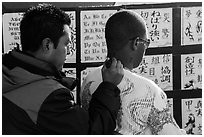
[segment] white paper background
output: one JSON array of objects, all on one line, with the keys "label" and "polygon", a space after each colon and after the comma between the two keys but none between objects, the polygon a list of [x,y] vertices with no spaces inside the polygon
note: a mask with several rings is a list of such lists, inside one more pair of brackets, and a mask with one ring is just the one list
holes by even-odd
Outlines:
[{"label": "white paper background", "polygon": [[186,8],[186,7],[181,9],[182,12],[181,17],[182,17],[181,24],[181,41],[182,45],[189,45],[198,44],[202,44],[202,7],[190,7]]}]

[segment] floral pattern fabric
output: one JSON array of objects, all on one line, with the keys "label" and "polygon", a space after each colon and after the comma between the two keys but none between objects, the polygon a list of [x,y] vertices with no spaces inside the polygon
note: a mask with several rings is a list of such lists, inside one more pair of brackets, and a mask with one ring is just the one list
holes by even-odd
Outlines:
[{"label": "floral pattern fabric", "polygon": [[[171,114],[167,104],[167,99],[166,95],[154,82],[150,80],[140,76],[130,71],[125,69],[124,71],[124,75],[123,79],[119,85],[117,85],[121,92],[120,95],[121,101],[121,105],[116,122],[116,127],[115,131],[121,134],[132,135],[139,135],[146,134],[155,135],[164,134],[168,135],[173,134],[185,134],[184,130],[180,129],[176,122]],[[82,92],[81,96],[82,102],[82,106],[87,109],[89,102],[91,98],[91,95],[96,89],[102,81],[101,68],[102,67],[98,67],[94,72],[89,73],[82,85]]]}]

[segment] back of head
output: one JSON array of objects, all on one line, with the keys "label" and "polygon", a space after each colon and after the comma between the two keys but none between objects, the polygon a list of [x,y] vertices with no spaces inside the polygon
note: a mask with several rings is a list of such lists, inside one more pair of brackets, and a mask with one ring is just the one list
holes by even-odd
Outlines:
[{"label": "back of head", "polygon": [[21,22],[20,26],[21,38],[22,50],[25,51],[30,51],[34,52],[38,50],[40,46],[43,39],[46,38],[50,38],[55,45],[56,48],[58,41],[58,40],[63,34],[63,28],[65,24],[70,25],[71,21],[67,14],[66,14],[61,10],[50,4],[39,4],[39,5],[29,8],[25,13]]},{"label": "back of head", "polygon": [[145,35],[147,30],[146,29],[146,25],[142,17],[135,12],[128,10],[122,10],[118,12],[117,12],[109,18],[106,24],[105,31],[105,36],[107,44],[108,52],[112,52],[111,51],[120,49],[130,40],[128,39],[134,38]]}]

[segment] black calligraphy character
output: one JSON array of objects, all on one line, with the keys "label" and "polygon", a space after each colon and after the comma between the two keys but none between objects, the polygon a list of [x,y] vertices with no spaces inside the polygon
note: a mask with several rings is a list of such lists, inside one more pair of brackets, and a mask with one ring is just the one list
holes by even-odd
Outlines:
[{"label": "black calligraphy character", "polygon": [[160,57],[152,57],[152,62],[150,63],[155,65],[160,63],[159,58]]},{"label": "black calligraphy character", "polygon": [[170,22],[169,17],[169,13],[164,13],[164,22]]},{"label": "black calligraphy character", "polygon": [[[68,49],[67,51],[67,55],[71,55],[72,56],[74,54],[76,50],[76,45],[75,47],[76,41],[76,29],[73,25],[69,25],[71,26],[69,27],[71,31],[71,42],[67,45]],[[71,20],[74,20],[74,17],[72,13],[70,13],[69,16]],[[86,18],[86,15],[85,16]]]},{"label": "black calligraphy character", "polygon": [[197,114],[197,116],[202,116],[202,101],[200,99],[197,103],[197,105],[195,107],[196,111],[195,111]]},{"label": "black calligraphy character", "polygon": [[198,83],[202,83],[202,75],[198,75],[197,79]]},{"label": "black calligraphy character", "polygon": [[170,55],[168,54],[164,54],[163,59],[163,63],[168,63],[170,60]]},{"label": "black calligraphy character", "polygon": [[192,57],[192,58],[188,56],[188,57],[185,58],[185,64],[186,62],[185,69],[185,75],[190,75],[195,74],[194,71],[195,70],[194,63],[194,57]]},{"label": "black calligraphy character", "polygon": [[152,17],[151,19],[151,23],[159,23],[159,19],[161,18],[160,12],[156,11],[153,11],[151,15]]},{"label": "black calligraphy character", "polygon": [[195,117],[191,112],[188,117],[188,121],[185,126],[184,128],[188,128],[189,129],[185,132],[188,134],[195,134],[193,132],[193,128],[195,128]]},{"label": "black calligraphy character", "polygon": [[140,74],[145,73],[147,73],[147,64],[149,63],[146,63],[144,57],[139,67],[140,73]]},{"label": "black calligraphy character", "polygon": [[172,108],[171,107],[173,104],[170,103],[170,100],[167,100],[167,104],[168,108]]},{"label": "black calligraphy character", "polygon": [[169,66],[165,66],[164,68],[162,65],[161,72],[163,74],[168,74],[172,71],[169,69]]},{"label": "black calligraphy character", "polygon": [[189,18],[191,15],[192,14],[190,10],[187,10],[186,13],[187,18]]},{"label": "black calligraphy character", "polygon": [[198,67],[201,68],[202,68],[202,59],[200,57],[198,60]]},{"label": "black calligraphy character", "polygon": [[83,20],[90,19],[91,19],[91,17],[87,15],[84,15],[84,16]]},{"label": "black calligraphy character", "polygon": [[202,127],[200,123],[198,126],[198,132],[202,134]]},{"label": "black calligraphy character", "polygon": [[[158,41],[159,39],[159,31],[155,29],[151,31],[150,32],[151,40],[154,41],[155,41],[155,36]],[[157,25],[156,24],[156,26],[157,26]]]},{"label": "black calligraphy character", "polygon": [[64,70],[64,72],[66,75],[66,77],[69,77],[71,75],[77,74],[73,71],[75,70]]},{"label": "black calligraphy character", "polygon": [[191,80],[187,83],[186,83],[184,87],[185,89],[190,88],[194,89],[194,87],[195,83],[194,85],[195,81],[193,79]]},{"label": "black calligraphy character", "polygon": [[153,67],[151,68],[149,68],[149,74],[150,76],[154,76],[155,74],[155,68]]},{"label": "black calligraphy character", "polygon": [[186,101],[185,103],[187,106],[187,111],[190,111],[190,106],[192,105],[193,101],[191,100]]},{"label": "black calligraphy character", "polygon": [[194,38],[192,34],[191,28],[191,24],[189,22],[188,25],[185,30],[185,35],[189,37],[190,40],[194,41]]},{"label": "black calligraphy character", "polygon": [[170,82],[170,73],[171,71],[168,66],[163,67],[163,65],[161,69],[162,76],[159,78],[161,78],[161,82],[166,82],[164,81]]},{"label": "black calligraphy character", "polygon": [[143,17],[146,21],[149,15],[149,12],[147,12],[141,11],[141,15],[140,13],[141,17]]},{"label": "black calligraphy character", "polygon": [[68,14],[68,15],[71,20],[74,20],[74,15],[71,13]]},{"label": "black calligraphy character", "polygon": [[196,14],[198,18],[202,18],[202,11],[200,10],[199,9],[196,13]]},{"label": "black calligraphy character", "polygon": [[153,81],[158,85],[159,83],[159,82],[157,78]]},{"label": "black calligraphy character", "polygon": [[76,33],[72,31],[71,34],[71,42],[66,46],[68,47],[67,50],[67,55],[68,55],[72,56],[76,51],[76,44],[75,46],[76,41],[75,34],[73,33]]},{"label": "black calligraphy character", "polygon": [[162,34],[163,32],[162,38],[164,39],[169,37],[169,33],[170,33],[168,29],[167,28],[163,28],[165,29],[162,29]]},{"label": "black calligraphy character", "polygon": [[147,73],[146,68],[147,70],[147,66],[145,65],[139,67],[140,73],[140,74],[145,73]]},{"label": "black calligraphy character", "polygon": [[202,33],[202,20],[199,20],[197,23],[196,28],[196,32],[200,34]]}]

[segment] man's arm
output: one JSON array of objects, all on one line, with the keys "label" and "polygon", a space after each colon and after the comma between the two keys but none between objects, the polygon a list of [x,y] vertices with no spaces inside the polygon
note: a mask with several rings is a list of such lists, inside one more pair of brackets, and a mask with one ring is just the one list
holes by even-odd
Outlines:
[{"label": "man's arm", "polygon": [[73,95],[69,90],[65,89],[60,89],[56,91],[49,95],[42,105],[40,110],[38,116],[37,124],[39,128],[47,134],[76,134],[74,135],[83,134],[112,134],[115,127],[115,121],[119,107],[120,100],[119,95],[119,89],[114,85],[108,82],[102,82],[94,94],[90,104],[89,113],[82,108],[74,103]]},{"label": "man's arm", "polygon": [[110,68],[103,67],[102,71],[103,81],[96,90],[92,98],[90,103],[89,112],[86,111],[74,103],[73,95],[71,93],[68,89],[61,89],[51,94],[44,102],[39,113],[38,120],[38,124],[41,129],[49,134],[112,134],[116,126],[115,119],[116,121],[117,114],[120,104],[120,99],[119,94],[120,92],[116,85],[119,84],[122,79],[124,74],[122,65],[120,61],[113,59],[113,63],[112,63]]},{"label": "man's arm", "polygon": [[116,126],[116,123],[117,113],[119,109],[120,105],[120,98],[119,94],[120,92],[118,88],[114,85],[108,82],[102,82],[92,96],[92,101],[91,99],[89,107],[90,123],[90,134],[113,134],[113,132]]}]

